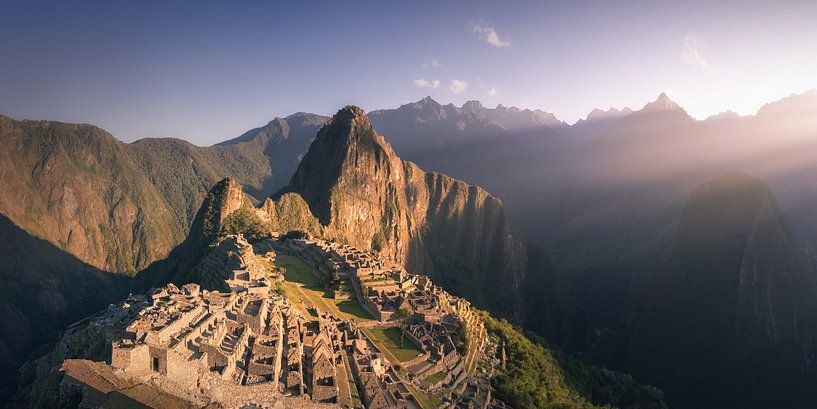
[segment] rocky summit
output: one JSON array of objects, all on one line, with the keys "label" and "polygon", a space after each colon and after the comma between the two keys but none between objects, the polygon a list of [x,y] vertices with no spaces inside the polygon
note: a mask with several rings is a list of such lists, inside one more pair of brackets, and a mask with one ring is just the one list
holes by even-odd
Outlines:
[{"label": "rocky summit", "polygon": [[[363,110],[350,106],[339,111],[319,132],[294,174],[290,183],[263,205],[264,209],[282,209],[282,201],[301,201],[288,196],[299,195],[317,222],[307,216],[302,229],[360,247],[376,251],[383,257],[403,264],[412,271],[428,275],[454,293],[465,297],[480,306],[518,320],[524,320],[529,307],[541,301],[528,298],[525,289],[539,289],[555,280],[550,264],[527,240],[507,217],[500,200],[483,189],[438,173],[425,172],[415,164],[399,158],[385,138],[377,133]],[[283,214],[277,210],[267,212],[268,218],[288,221],[303,219],[306,212],[302,206],[289,206],[297,215]],[[570,331],[553,325],[551,334],[561,336]],[[569,306],[563,305],[558,308],[566,313]]]}]

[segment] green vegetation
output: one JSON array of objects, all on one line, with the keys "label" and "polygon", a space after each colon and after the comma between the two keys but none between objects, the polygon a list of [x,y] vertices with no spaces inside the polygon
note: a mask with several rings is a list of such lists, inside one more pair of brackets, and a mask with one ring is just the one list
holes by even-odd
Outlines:
[{"label": "green vegetation", "polygon": [[283,237],[285,239],[304,239],[308,238],[308,234],[305,232],[301,230],[291,230],[284,234]]},{"label": "green vegetation", "polygon": [[410,339],[402,335],[402,331],[398,328],[389,328],[387,329],[372,329],[369,331],[374,342],[379,346],[388,349],[396,358],[402,362],[408,361],[416,357],[422,353],[419,347],[414,344]]},{"label": "green vegetation", "polygon": [[271,234],[270,226],[259,218],[254,209],[246,208],[240,208],[229,215],[224,222],[221,231],[222,235],[242,233],[246,238],[255,240],[267,237]]},{"label": "green vegetation", "polygon": [[467,335],[467,331],[463,323],[455,332],[451,333],[452,342],[453,341],[458,352],[463,355],[468,351],[469,341]]},{"label": "green vegetation", "polygon": [[309,206],[299,194],[295,193],[286,193],[275,199],[265,201],[263,207],[270,217],[273,230],[281,232],[299,232],[294,238],[303,238],[308,234],[315,236],[322,237],[326,236],[321,225],[312,213]]},{"label": "green vegetation", "polygon": [[371,242],[371,249],[376,252],[380,252],[384,248],[385,242],[385,237],[381,231],[377,231],[373,236]]},{"label": "green vegetation", "polygon": [[425,393],[409,382],[405,382],[405,384],[415,398],[422,409],[437,409],[442,402],[434,396],[430,394]]},{"label": "green vegetation", "polygon": [[605,369],[586,365],[580,361],[566,356],[556,349],[546,344],[540,339],[532,340],[513,327],[507,321],[494,319],[485,314],[483,318],[489,333],[504,341],[507,355],[506,371],[494,376],[491,381],[498,398],[516,408],[588,408],[604,406],[651,409],[667,408],[663,402],[663,393],[655,388],[638,384],[629,376]]},{"label": "green vegetation", "polygon": [[440,371],[426,377],[423,381],[424,384],[429,385],[433,385],[445,378],[447,374],[448,373]]},{"label": "green vegetation", "polygon": [[277,256],[276,263],[278,265],[286,270],[284,276],[287,281],[299,283],[307,287],[319,287],[322,285],[320,280],[313,274],[313,269],[302,260],[296,256],[280,254]]},{"label": "green vegetation", "polygon": [[338,309],[342,312],[349,315],[365,320],[373,320],[371,314],[367,311],[355,300],[350,299],[348,300],[334,300]]},{"label": "green vegetation", "polygon": [[392,318],[397,319],[405,318],[411,315],[410,311],[406,309],[401,308],[396,312],[392,315]]}]

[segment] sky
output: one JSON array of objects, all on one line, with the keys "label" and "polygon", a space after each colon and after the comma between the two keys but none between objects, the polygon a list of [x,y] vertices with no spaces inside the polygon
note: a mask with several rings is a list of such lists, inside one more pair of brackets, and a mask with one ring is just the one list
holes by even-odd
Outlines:
[{"label": "sky", "polygon": [[751,115],[764,103],[817,87],[817,2],[676,2],[497,2],[300,1],[288,3],[267,1],[70,1],[0,0],[0,114],[17,119],[42,119],[97,124],[125,142],[147,137],[179,137],[203,146],[232,138],[275,117],[302,111],[330,115],[347,103],[368,109],[393,108],[429,95],[440,102],[458,104],[478,99],[491,108],[498,104],[543,109],[572,124],[594,108],[640,107],[664,91],[697,119],[728,110]]}]

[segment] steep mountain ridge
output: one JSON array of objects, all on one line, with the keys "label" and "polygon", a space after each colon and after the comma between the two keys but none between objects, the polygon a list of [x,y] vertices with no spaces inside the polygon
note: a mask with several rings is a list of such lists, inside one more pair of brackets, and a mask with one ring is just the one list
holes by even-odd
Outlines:
[{"label": "steep mountain ridge", "polygon": [[[382,136],[378,134],[364,112],[359,108],[350,106],[343,109],[321,130],[293,176],[290,184],[275,196],[273,202],[294,193],[301,197],[320,224],[325,235],[356,246],[378,250],[385,257],[405,264],[409,270],[429,275],[446,288],[501,313],[519,320],[523,318],[526,304],[521,288],[538,276],[552,274],[553,271],[529,271],[528,242],[504,215],[501,201],[480,188],[440,174],[425,172],[415,164],[401,160]],[[516,299],[517,303],[503,302],[509,298]],[[539,268],[548,270],[549,266],[543,264]]]},{"label": "steep mountain ridge", "polygon": [[9,194],[0,196],[0,213],[33,235],[44,238],[88,263],[103,270],[133,273],[167,254],[175,243],[181,240],[184,234],[160,194],[140,171],[124,144],[100,129],[89,125],[78,125],[44,121],[15,121],[0,117],[0,167],[3,173],[0,179],[0,189]]},{"label": "steep mountain ridge", "polygon": [[143,139],[130,144],[122,143],[106,132],[91,125],[66,124],[52,121],[17,121],[0,116],[0,168],[4,177],[0,179],[0,187],[11,194],[0,197],[0,212],[26,230],[77,256],[81,260],[103,270],[132,274],[165,257],[172,248],[183,240],[205,195],[212,185],[226,177],[235,177],[252,194],[263,199],[285,184],[324,118],[309,114],[296,114],[285,118],[277,118],[266,126],[249,131],[235,140],[211,147],[199,147],[177,138]]},{"label": "steep mountain ridge", "polygon": [[132,281],[129,277],[105,272],[84,263],[72,255],[49,242],[33,236],[4,216],[0,215],[0,314],[3,324],[0,328],[0,402],[5,402],[14,393],[21,365],[32,357],[34,348],[40,348],[40,354],[44,344],[52,342],[67,324],[80,320],[126,295],[131,286]]},{"label": "steep mountain ridge", "polygon": [[[667,392],[671,400],[687,406],[734,405],[739,402],[752,407],[788,406],[797,404],[808,395],[806,384],[815,378],[814,362],[817,357],[817,289],[786,218],[777,206],[775,199],[762,181],[740,174],[728,174],[700,185],[692,194],[682,215],[673,249],[663,267],[651,277],[640,302],[627,349],[632,361],[630,369],[652,382],[668,385]],[[706,366],[706,374],[699,373]],[[691,388],[698,393],[689,394]]]},{"label": "steep mountain ridge", "polygon": [[541,132],[566,126],[552,114],[539,110],[520,109],[515,107],[505,107],[500,105],[493,109],[484,107],[479,101],[468,101],[460,108],[452,104],[442,105],[429,96],[419,101],[402,105],[395,109],[384,109],[372,111],[368,114],[371,121],[378,130],[389,139],[397,153],[407,158],[411,158],[424,168],[439,162],[445,162],[447,154],[456,155],[456,151],[462,147],[494,140],[507,138],[516,133]]},{"label": "steep mountain ridge", "polygon": [[[286,125],[289,130],[284,136],[282,127],[249,131],[250,137],[225,146],[199,147],[178,139],[146,139],[127,145],[95,126],[44,121],[17,121],[0,115],[0,190],[0,214],[7,222],[0,224],[0,234],[10,237],[8,245],[28,246],[0,253],[0,300],[0,305],[8,319],[7,331],[0,332],[0,353],[14,359],[3,359],[0,371],[1,382],[13,388],[19,366],[34,349],[53,339],[59,329],[119,298],[119,292],[134,287],[163,284],[169,278],[164,268],[170,266],[180,250],[176,248],[186,237],[197,211],[211,185],[230,175],[248,186],[248,190],[265,197],[282,185],[276,178],[288,178],[310,143],[321,117],[309,115],[294,115]],[[104,278],[113,273],[132,276],[141,273],[136,281],[124,277]],[[9,390],[1,390],[0,401],[6,400]],[[88,297],[87,289],[99,289]]]}]

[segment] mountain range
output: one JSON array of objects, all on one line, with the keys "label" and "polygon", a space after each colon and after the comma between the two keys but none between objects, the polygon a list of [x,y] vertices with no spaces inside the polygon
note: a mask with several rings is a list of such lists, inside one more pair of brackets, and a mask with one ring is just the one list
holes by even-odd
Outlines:
[{"label": "mountain range", "polygon": [[[415,271],[430,275],[448,290],[537,333],[561,347],[665,388],[671,406],[769,407],[774,398],[795,388],[795,403],[815,401],[791,382],[750,389],[739,399],[718,392],[754,384],[727,374],[770,369],[782,379],[809,379],[811,368],[791,369],[812,353],[810,325],[780,326],[782,321],[810,317],[817,225],[815,178],[817,168],[810,159],[817,145],[817,93],[811,92],[768,104],[752,116],[721,115],[699,122],[664,94],[639,110],[596,110],[572,126],[545,112],[502,107],[486,108],[474,100],[460,107],[440,104],[429,98],[394,109],[365,112],[349,106],[332,118],[303,113],[281,118],[212,147],[200,147],[178,139],[147,139],[128,144],[93,126],[0,118],[0,149],[2,234],[8,238],[2,252],[0,303],[8,322],[0,336],[3,385],[12,385],[19,367],[39,347],[53,340],[62,327],[94,312],[132,290],[169,280],[196,280],[200,243],[189,241],[221,228],[204,224],[204,214],[223,205],[207,192],[223,178],[223,190],[241,193],[237,206],[258,209],[261,220],[281,231],[300,229],[376,250]],[[716,317],[735,329],[686,346],[682,323],[697,323],[688,330],[709,331]],[[746,343],[721,361],[684,359],[707,347],[714,351],[736,340]],[[707,385],[678,383],[677,375],[698,371],[714,374]],[[754,350],[779,353],[780,366],[749,358]],[[732,264],[715,264],[702,270],[696,265],[733,253]],[[676,314],[693,302],[703,310],[680,317]],[[671,296],[682,287],[697,291],[688,298]],[[718,270],[721,278],[711,283],[705,273]],[[681,362],[687,365],[675,372],[663,370]],[[699,247],[711,237],[713,251]],[[740,171],[763,180],[733,175]],[[731,307],[734,316],[717,315]]]}]

